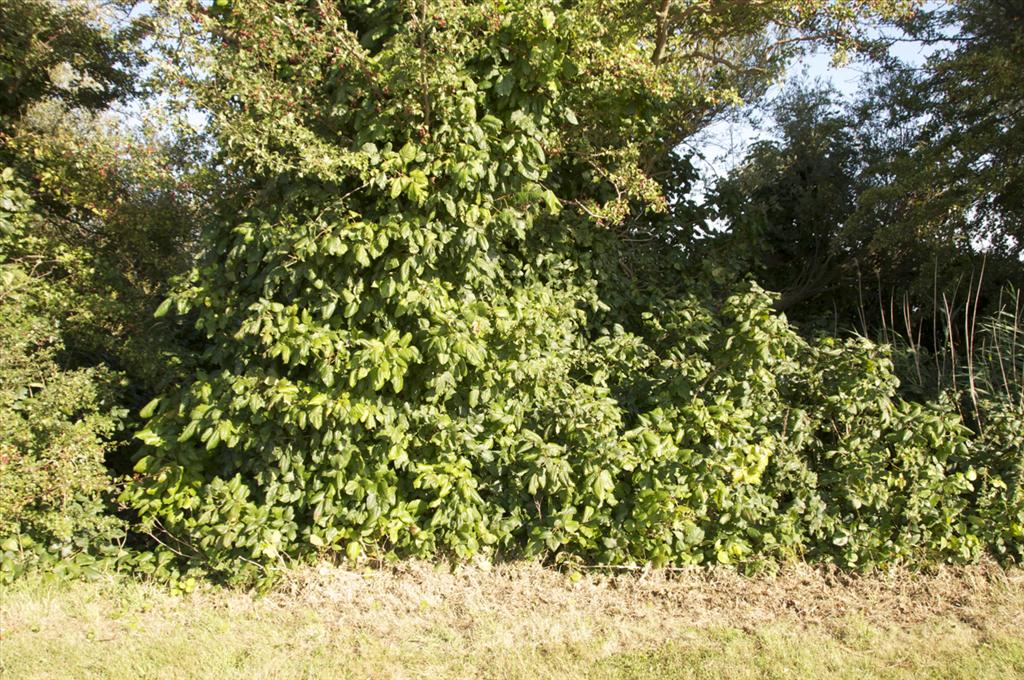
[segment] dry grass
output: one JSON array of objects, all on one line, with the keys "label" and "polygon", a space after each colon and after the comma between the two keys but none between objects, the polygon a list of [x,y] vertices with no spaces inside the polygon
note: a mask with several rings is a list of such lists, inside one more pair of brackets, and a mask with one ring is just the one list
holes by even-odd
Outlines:
[{"label": "dry grass", "polygon": [[449,570],[411,561],[392,568],[361,572],[326,566],[295,571],[272,593],[261,598],[239,591],[209,588],[182,598],[157,587],[124,580],[84,584],[23,583],[3,593],[0,669],[9,678],[161,678],[664,677],[992,677],[1024,677],[1024,574],[989,565],[918,575],[896,572],[864,578],[800,565],[771,577],[745,578],[724,570],[611,574],[590,571],[577,580],[530,563]]}]

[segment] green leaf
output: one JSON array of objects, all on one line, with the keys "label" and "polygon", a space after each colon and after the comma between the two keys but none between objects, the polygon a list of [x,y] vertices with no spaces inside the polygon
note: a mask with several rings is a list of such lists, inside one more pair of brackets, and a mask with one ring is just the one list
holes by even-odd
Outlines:
[{"label": "green leaf", "polygon": [[355,258],[358,263],[364,267],[370,267],[371,261],[367,249],[361,245],[356,247],[355,252]]},{"label": "green leaf", "polygon": [[493,133],[499,132],[503,126],[503,122],[498,118],[490,114],[486,114],[480,121],[481,125],[489,130]]},{"label": "green leaf", "polygon": [[139,416],[144,419],[148,419],[152,417],[156,408],[162,399],[158,396],[149,402],[139,411]]},{"label": "green leaf", "polygon": [[406,179],[403,177],[397,177],[391,180],[390,189],[390,199],[396,199],[401,195],[405,188],[406,184]]},{"label": "green leaf", "polygon": [[158,446],[162,444],[164,440],[157,434],[147,428],[145,428],[137,432],[135,436],[146,444],[152,446]]},{"label": "green leaf", "polygon": [[453,200],[445,195],[442,200],[446,210],[451,217],[457,217],[457,211],[456,206]]},{"label": "green leaf", "polygon": [[399,152],[399,155],[404,162],[407,163],[414,161],[417,155],[417,147],[410,141],[403,146]]},{"label": "green leaf", "polygon": [[561,209],[561,203],[552,190],[548,189],[544,191],[543,198],[548,209],[551,214],[558,214]]},{"label": "green leaf", "polygon": [[163,301],[157,308],[154,313],[154,318],[161,318],[167,314],[173,302],[173,299],[168,298]]},{"label": "green leaf", "polygon": [[495,87],[496,94],[502,97],[507,97],[511,92],[515,81],[511,75],[512,74],[505,74],[499,81]]}]

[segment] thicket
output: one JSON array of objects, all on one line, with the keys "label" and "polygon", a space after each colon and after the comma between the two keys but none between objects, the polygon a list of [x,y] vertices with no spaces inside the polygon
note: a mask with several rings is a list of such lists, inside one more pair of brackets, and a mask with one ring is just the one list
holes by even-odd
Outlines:
[{"label": "thicket", "polygon": [[5,580],[29,568],[53,568],[70,575],[94,573],[126,562],[132,556],[129,518],[116,501],[123,473],[130,470],[134,432],[142,425],[136,412],[189,361],[179,328],[153,322],[152,313],[166,294],[169,277],[190,265],[189,245],[200,222],[191,208],[204,173],[187,162],[196,155],[187,135],[168,141],[111,110],[128,103],[139,85],[136,69],[142,60],[139,42],[146,33],[138,23],[122,20],[117,3],[98,5],[31,0],[0,4],[0,566]]},{"label": "thicket", "polygon": [[[176,163],[172,144],[162,174],[135,177],[140,232],[120,231],[106,213],[86,222],[111,238],[79,240],[85,259],[118,254],[149,274],[120,284],[54,269],[41,278],[88,302],[83,292],[135,291],[126,317],[102,316],[116,362],[81,363],[96,335],[54,332],[52,341],[33,339],[47,305],[5,311],[4,332],[30,338],[3,350],[12,385],[39,384],[5,422],[4,480],[18,478],[5,565],[24,561],[25,546],[48,540],[58,506],[34,487],[67,491],[55,473],[40,481],[22,470],[85,461],[97,473],[119,408],[132,404],[145,422],[114,520],[110,487],[85,474],[71,488],[98,509],[78,526],[108,547],[107,525],[149,541],[121,559],[132,568],[168,577],[187,571],[243,581],[266,579],[286,561],[320,556],[539,557],[557,564],[731,564],[750,571],[795,558],[854,568],[974,560],[987,551],[1012,561],[1024,558],[1024,412],[1020,392],[1019,305],[992,342],[971,350],[971,376],[991,376],[964,389],[950,382],[921,397],[902,392],[897,370],[909,354],[861,338],[800,335],[776,308],[777,296],[735,276],[726,257],[702,260],[688,235],[702,209],[685,198],[696,172],[676,147],[734,100],[759,96],[804,40],[848,49],[867,18],[901,12],[900,5],[821,3],[652,7],[628,2],[528,2],[511,3],[278,3],[164,4],[146,23],[157,60],[150,75],[169,99],[206,112],[212,157]],[[30,191],[46,196],[42,172],[17,181],[11,170],[3,225],[54,215],[27,202]],[[30,253],[47,248],[19,236],[5,245],[4,271],[23,277]],[[138,237],[166,237],[174,267],[134,250]],[[84,432],[73,461],[47,444],[75,427]],[[113,367],[126,386],[108,402],[98,385]],[[139,341],[164,349],[137,363],[126,361]],[[128,446],[107,459],[123,466]],[[177,271],[173,293],[157,306]],[[73,340],[81,353],[59,352]]]}]

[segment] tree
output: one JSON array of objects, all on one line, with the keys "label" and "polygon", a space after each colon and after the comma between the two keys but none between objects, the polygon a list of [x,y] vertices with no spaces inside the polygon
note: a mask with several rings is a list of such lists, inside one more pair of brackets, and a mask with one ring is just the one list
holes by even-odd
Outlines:
[{"label": "tree", "polygon": [[[74,108],[98,110],[130,93],[135,85],[133,69],[139,57],[132,46],[142,27],[134,22],[119,32],[103,27],[102,15],[96,6],[85,3],[56,3],[45,0],[13,0],[0,7],[0,132],[20,117],[35,102],[55,98]],[[108,3],[116,11],[119,3]],[[63,77],[55,71],[64,69]]]},{"label": "tree", "polygon": [[782,292],[777,307],[799,321],[827,318],[841,306],[845,322],[857,307],[856,260],[863,252],[842,242],[847,223],[854,211],[863,185],[861,174],[864,165],[863,140],[858,138],[856,121],[836,101],[835,91],[798,84],[784,92],[772,105],[777,138],[755,143],[739,166],[715,187],[719,215],[728,221],[728,231],[712,239],[717,258],[728,264],[738,276],[753,275],[765,288]]},{"label": "tree", "polygon": [[[906,70],[888,71],[881,67],[872,86],[854,101],[842,102],[833,91],[799,84],[782,93],[773,104],[775,138],[754,144],[741,164],[717,187],[713,200],[728,229],[693,248],[694,255],[723,263],[737,277],[752,276],[767,288],[783,293],[776,306],[810,331],[839,328],[867,333],[896,331],[932,347],[940,342],[932,326],[963,325],[964,304],[993,312],[1004,287],[1024,283],[1013,236],[1005,230],[1014,219],[1010,213],[998,213],[988,187],[999,187],[956,161],[943,159],[934,120],[924,120],[923,83]],[[964,203],[969,192],[991,206]],[[959,208],[950,203],[955,193],[961,196]]]},{"label": "tree", "polygon": [[865,197],[866,210],[895,198],[906,206],[897,227],[915,232],[920,237],[958,243],[1018,261],[1024,254],[1024,170],[1024,92],[1018,76],[1024,66],[1024,5],[1018,0],[970,0],[950,5],[914,34],[929,42],[950,45],[931,54],[921,74],[899,73],[881,87],[891,94],[884,98],[891,112],[887,117],[899,126],[913,120],[918,132],[890,161],[889,174],[896,181],[879,186]]}]

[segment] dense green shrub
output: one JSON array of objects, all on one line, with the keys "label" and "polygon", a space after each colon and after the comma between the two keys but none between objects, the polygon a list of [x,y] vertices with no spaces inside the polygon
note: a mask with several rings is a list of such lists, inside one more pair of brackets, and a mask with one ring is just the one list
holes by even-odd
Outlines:
[{"label": "dense green shrub", "polygon": [[900,391],[915,397],[937,395],[976,434],[972,440],[975,460],[981,475],[968,514],[970,524],[996,553],[1020,560],[1024,527],[1024,350],[1024,305],[1019,291],[1009,288],[1000,292],[996,312],[985,316],[978,314],[977,293],[959,309],[946,308],[931,348],[896,335],[897,372],[901,378]]},{"label": "dense green shrub", "polygon": [[[630,3],[562,5],[528,1],[501,6],[451,4],[442,15],[403,14],[395,7],[231,3],[177,25],[180,50],[208,66],[189,86],[210,117],[226,166],[254,179],[250,188],[217,204],[199,269],[156,311],[191,318],[206,342],[191,380],[145,407],[144,450],[124,498],[140,515],[143,527],[192,566],[236,578],[251,578],[290,557],[322,555],[523,555],[614,564],[738,564],[750,569],[797,556],[857,567],[972,559],[1001,540],[1017,550],[1012,530],[996,536],[970,513],[1003,513],[994,493],[1014,452],[986,452],[950,406],[903,402],[886,351],[867,342],[805,341],[773,309],[771,295],[752,285],[717,294],[684,281],[669,210],[654,175],[679,166],[672,150],[694,121],[743,84],[743,75],[720,70],[710,77],[699,61],[663,61],[664,54],[688,54],[689,39],[705,31],[686,16],[645,21]],[[782,2],[746,16],[716,17],[751,39],[789,16]],[[847,6],[816,6],[821,21],[842,21]]]},{"label": "dense green shrub", "polygon": [[59,320],[48,312],[56,307],[54,298],[68,292],[34,275],[29,266],[50,267],[53,263],[38,260],[16,261],[9,259],[14,240],[24,242],[39,223],[31,200],[10,167],[0,176],[0,542],[0,570],[4,579],[32,564],[62,562],[61,570],[77,573],[93,564],[101,552],[118,552],[113,542],[124,537],[124,523],[108,511],[113,485],[104,463],[111,439],[126,411],[112,407],[118,377],[103,368],[64,369],[58,362],[62,348]]},{"label": "dense green shrub", "polygon": [[[274,562],[279,555],[338,551],[432,555],[441,549],[464,557],[480,551],[611,563],[696,564],[719,562],[758,568],[775,561],[802,558],[856,567],[974,560],[985,550],[1020,555],[1021,528],[1019,416],[979,439],[966,429],[952,404],[917,405],[901,400],[887,353],[865,341],[806,343],[771,309],[771,297],[756,289],[732,296],[717,315],[695,300],[681,302],[650,325],[651,344],[629,332],[610,333],[576,354],[596,381],[587,383],[562,371],[569,353],[547,346],[542,381],[525,373],[479,410],[462,403],[443,440],[416,437],[416,432],[440,433],[403,423],[411,409],[369,427],[332,424],[338,403],[331,398],[312,405],[296,393],[292,438],[307,447],[279,467],[261,462],[246,476],[247,459],[225,455],[205,460],[233,471],[205,483],[188,473],[195,465],[164,466],[135,491],[138,507],[184,541],[197,563],[236,571],[245,560]],[[208,442],[222,431],[201,402],[178,413],[201,416],[179,435],[195,461],[238,434]],[[255,392],[242,392],[219,420],[232,423],[289,408],[287,396],[251,407]],[[616,395],[631,392],[639,411],[625,410]],[[275,495],[305,484],[309,494]],[[366,444],[351,445],[355,428]],[[138,468],[144,472],[155,460],[147,457]],[[641,398],[629,384],[644,384]]]},{"label": "dense green shrub", "polygon": [[124,560],[125,522],[114,514],[115,483],[110,472],[131,470],[132,431],[139,426],[134,411],[175,378],[183,354],[177,327],[152,321],[152,313],[164,295],[169,277],[190,265],[190,242],[202,222],[194,218],[195,197],[210,185],[192,162],[204,153],[186,133],[166,140],[162,121],[146,103],[136,109],[146,120],[141,128],[107,109],[136,93],[147,20],[130,14],[134,3],[13,0],[0,6],[0,254],[0,469],[0,532],[5,576],[38,563],[72,573]]},{"label": "dense green shrub", "polygon": [[2,571],[20,570],[32,563],[66,559],[79,566],[92,564],[98,546],[124,537],[124,523],[110,513],[109,499],[113,483],[103,460],[119,422],[110,408],[108,383],[111,377],[95,369],[62,370],[53,358],[61,346],[53,321],[26,312],[6,300],[0,306],[0,436],[0,543]]}]

